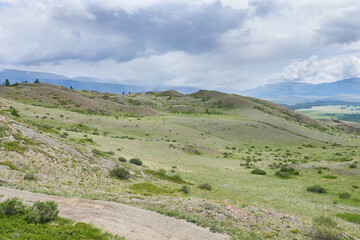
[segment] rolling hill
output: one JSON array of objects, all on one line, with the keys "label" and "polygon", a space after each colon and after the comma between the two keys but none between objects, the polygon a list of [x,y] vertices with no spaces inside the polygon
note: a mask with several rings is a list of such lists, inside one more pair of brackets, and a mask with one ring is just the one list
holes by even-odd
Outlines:
[{"label": "rolling hill", "polygon": [[[114,201],[152,210],[166,215],[183,219],[239,239],[312,239],[319,229],[311,223],[313,217],[330,216],[340,224],[343,230],[336,228],[332,229],[348,236],[360,236],[357,223],[345,219],[348,213],[360,215],[359,168],[360,124],[338,121],[318,121],[292,111],[284,106],[260,99],[212,91],[202,90],[186,95],[173,90],[122,95],[84,90],[77,90],[44,83],[23,83],[16,86],[0,88],[0,177],[3,186],[63,196]],[[129,172],[129,179],[119,179],[110,174],[114,168],[123,168]],[[320,185],[326,189],[326,193],[315,193],[305,190],[313,185]],[[24,180],[25,173],[34,173],[36,180]],[[350,198],[342,198],[344,192],[350,194]]]}]

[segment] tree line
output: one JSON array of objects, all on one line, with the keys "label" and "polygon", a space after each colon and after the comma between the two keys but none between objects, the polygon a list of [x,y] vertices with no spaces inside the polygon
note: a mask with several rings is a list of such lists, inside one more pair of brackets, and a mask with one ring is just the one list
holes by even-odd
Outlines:
[{"label": "tree line", "polygon": [[[16,82],[12,84],[11,83],[9,79],[5,79],[5,81],[0,85],[7,86],[17,86],[18,84],[18,82]],[[40,83],[39,79],[37,77],[36,80],[35,79],[34,83]],[[28,81],[26,80],[24,81],[22,82],[24,83],[28,83]]]}]

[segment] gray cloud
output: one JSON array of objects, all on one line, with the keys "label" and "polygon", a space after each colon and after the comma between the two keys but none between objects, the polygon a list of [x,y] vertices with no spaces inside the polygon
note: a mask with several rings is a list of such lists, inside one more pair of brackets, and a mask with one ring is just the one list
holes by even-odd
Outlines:
[{"label": "gray cloud", "polygon": [[[183,51],[190,54],[201,54],[216,49],[219,45],[218,40],[221,35],[229,30],[237,28],[243,24],[245,17],[244,11],[233,9],[218,2],[197,5],[184,3],[171,3],[156,5],[146,8],[141,8],[131,13],[120,8],[115,9],[103,7],[99,4],[92,3],[86,4],[81,11],[72,9],[70,5],[52,5],[41,13],[45,19],[39,24],[31,19],[23,19],[24,28],[35,28],[35,32],[25,30],[22,34],[13,29],[6,29],[10,33],[8,42],[2,42],[3,46],[10,45],[16,55],[11,58],[5,58],[1,60],[11,60],[15,63],[30,64],[68,59],[81,59],[85,61],[97,61],[105,59],[113,59],[120,62],[140,57],[163,54],[172,51]],[[41,53],[35,53],[24,45],[23,41],[12,41],[19,33],[23,39],[29,40],[37,44],[32,50],[37,52],[40,47]],[[38,33],[38,36],[27,36]],[[25,8],[32,8],[30,4]]]},{"label": "gray cloud", "polygon": [[349,43],[354,42],[360,40],[360,8],[356,8],[356,10],[348,11],[344,12],[341,16],[329,19],[326,20],[318,30],[318,32],[323,38],[328,43]]}]

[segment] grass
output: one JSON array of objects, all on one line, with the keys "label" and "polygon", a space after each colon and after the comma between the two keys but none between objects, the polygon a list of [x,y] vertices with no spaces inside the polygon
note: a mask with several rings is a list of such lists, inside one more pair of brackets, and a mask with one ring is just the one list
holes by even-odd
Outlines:
[{"label": "grass", "polygon": [[[189,196],[207,199],[220,203],[228,203],[238,207],[254,204],[285,213],[298,216],[301,220],[310,221],[313,216],[324,214],[336,214],[344,211],[342,207],[355,207],[357,212],[360,208],[360,193],[356,189],[352,190],[352,185],[359,185],[358,180],[359,168],[351,169],[342,159],[359,161],[358,153],[360,142],[358,136],[329,129],[329,134],[296,123],[255,109],[208,109],[212,111],[221,111],[221,114],[203,114],[195,112],[191,114],[169,113],[161,110],[164,116],[145,116],[140,118],[128,115],[120,111],[113,115],[87,115],[56,108],[47,108],[10,101],[12,105],[21,113],[20,120],[24,122],[35,121],[41,124],[68,129],[79,123],[89,127],[92,132],[95,128],[100,135],[91,135],[97,150],[106,157],[108,152],[114,152],[114,159],[121,157],[128,159],[136,156],[146,164],[146,168],[134,166],[127,163],[119,163],[123,166],[129,166],[150,176],[150,178],[135,177],[131,182],[117,180],[109,177],[108,171],[96,170],[86,161],[76,159],[57,160],[56,166],[49,162],[32,162],[24,157],[21,161],[28,166],[35,165],[25,170],[36,172],[41,168],[43,175],[52,177],[48,183],[37,180],[38,188],[44,191],[53,191],[61,195],[72,194],[77,196],[106,198],[117,194],[130,186],[135,182],[148,181],[156,187],[174,183],[182,184],[177,187],[191,183],[197,185],[206,182],[213,186],[213,191],[206,191],[193,187]],[[296,169],[300,174],[284,180],[273,175],[281,169],[280,163]],[[60,140],[87,153],[87,146],[78,146],[71,138],[82,139],[85,133],[71,132],[69,137]],[[267,172],[267,178],[250,174],[250,170],[241,165],[248,156],[251,160],[252,168],[258,168]],[[315,194],[305,191],[307,187],[315,184],[326,187],[328,194]],[[333,204],[335,198],[340,190],[352,193],[352,199],[335,199],[340,204]],[[190,145],[201,151],[201,155],[187,153],[181,149]],[[19,180],[13,184],[32,190],[35,186],[35,181],[26,181],[25,186],[21,185]],[[149,169],[171,169],[172,166],[177,166],[173,174],[165,174]],[[322,176],[316,172],[318,167],[324,167]],[[140,186],[138,193],[148,195],[149,191],[142,191]],[[328,174],[337,178],[322,178]],[[47,113],[51,114],[45,119],[40,118]],[[222,152],[232,153],[224,158]],[[16,162],[21,159],[4,158]],[[88,189],[97,189],[96,195]],[[59,173],[52,173],[55,166]],[[153,195],[161,195],[162,193],[149,193]],[[181,180],[175,174],[181,174]],[[174,96],[172,101],[178,101]],[[107,136],[102,134],[109,131]],[[120,162],[116,161],[111,167]]]},{"label": "grass", "polygon": [[340,218],[349,222],[356,223],[356,224],[360,224],[360,216],[359,214],[347,213],[338,213],[340,214],[336,214],[336,217]]},{"label": "grass", "polygon": [[121,240],[119,239],[126,240],[123,238],[118,237],[116,238],[108,234],[102,233],[100,229],[96,228],[84,223],[75,223],[67,219],[59,218],[52,222],[47,224],[28,224],[23,215],[9,216],[11,217],[6,216],[0,217],[0,231],[2,239],[17,239],[40,240],[54,239],[55,240],[91,240],[89,239],[104,240],[114,239]]},{"label": "grass", "polygon": [[7,160],[8,161],[0,162],[0,165],[6,166],[10,168],[12,170],[23,171],[17,167],[9,161]]},{"label": "grass", "polygon": [[167,195],[175,193],[175,190],[168,188],[155,186],[155,185],[151,183],[144,182],[142,183],[138,183],[130,185],[129,188],[130,189],[134,191],[136,193],[150,196],[155,195]]}]

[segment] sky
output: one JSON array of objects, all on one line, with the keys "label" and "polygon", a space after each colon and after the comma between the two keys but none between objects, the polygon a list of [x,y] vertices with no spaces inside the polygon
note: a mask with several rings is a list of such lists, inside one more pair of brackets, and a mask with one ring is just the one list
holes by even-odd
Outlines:
[{"label": "sky", "polygon": [[294,81],[312,83],[322,83],[360,76],[360,2],[356,0],[181,0],[29,0],[0,0],[0,69],[12,69],[47,72],[69,76],[86,76],[113,80],[123,84],[143,85],[188,86],[211,89],[228,89],[243,90],[271,83]]}]

